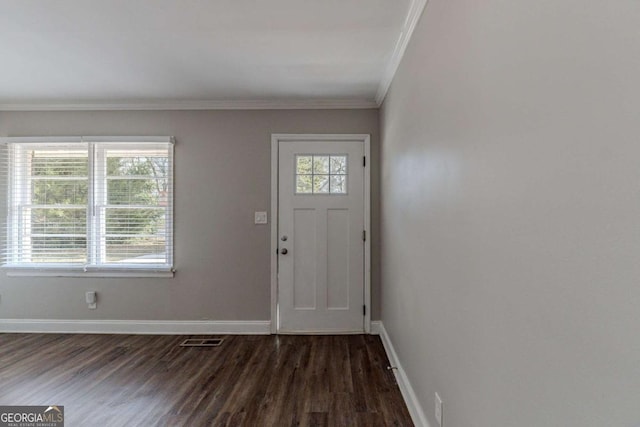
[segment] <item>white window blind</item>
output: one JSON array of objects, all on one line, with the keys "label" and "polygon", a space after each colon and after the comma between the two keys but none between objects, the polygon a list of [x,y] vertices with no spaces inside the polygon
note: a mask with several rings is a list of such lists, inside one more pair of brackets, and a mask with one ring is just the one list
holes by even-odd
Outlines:
[{"label": "white window blind", "polygon": [[173,139],[166,137],[83,137],[79,138],[5,138],[0,145],[0,172],[8,195],[4,198],[6,206],[0,206],[7,214],[3,230],[3,266],[10,269],[69,270],[85,272],[118,271],[144,271],[169,272],[173,266]]}]

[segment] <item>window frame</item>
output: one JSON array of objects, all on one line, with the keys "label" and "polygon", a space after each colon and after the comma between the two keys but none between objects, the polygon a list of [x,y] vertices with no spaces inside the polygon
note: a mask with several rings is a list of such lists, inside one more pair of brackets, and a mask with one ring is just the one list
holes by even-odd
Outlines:
[{"label": "window frame", "polygon": [[[86,229],[87,247],[87,258],[85,263],[46,263],[20,262],[7,256],[1,268],[9,276],[97,277],[173,277],[175,272],[173,263],[174,249],[174,172],[175,168],[174,159],[175,141],[173,137],[163,136],[142,136],[125,137],[94,136],[90,137],[22,137],[0,138],[0,143],[6,144],[8,151],[6,176],[7,190],[6,240],[7,254],[14,254],[19,247],[21,230],[18,210],[14,208],[16,200],[24,200],[27,190],[17,191],[19,185],[16,181],[27,182],[27,176],[23,166],[10,157],[14,155],[14,150],[9,150],[11,144],[27,146],[54,146],[60,144],[86,144],[88,160],[87,182],[89,190],[86,207],[87,221]],[[100,243],[107,234],[99,232],[104,225],[96,213],[100,203],[96,199],[97,185],[106,183],[107,179],[106,168],[102,174],[98,173],[96,161],[99,152],[104,153],[109,149],[120,146],[127,149],[144,148],[145,145],[167,148],[168,167],[167,176],[167,196],[165,211],[165,243],[166,263],[133,264],[101,263],[98,257]]]},{"label": "window frame", "polygon": [[[349,194],[348,188],[349,176],[349,171],[347,166],[349,161],[349,155],[346,153],[324,153],[320,154],[316,153],[307,153],[303,154],[297,154],[294,158],[294,186],[294,196],[330,196],[334,197],[341,196],[348,196]],[[333,157],[337,158],[342,156],[345,160],[345,167],[347,168],[345,173],[331,173],[331,158]],[[315,192],[314,187],[314,178],[317,176],[327,176],[329,188],[327,192]],[[302,174],[298,173],[298,159],[303,157],[311,157],[311,174]],[[328,173],[315,173],[315,157],[327,157],[329,162],[328,166],[329,170]],[[331,178],[335,176],[343,177],[345,181],[344,183],[345,191],[343,192],[331,192]],[[298,177],[305,176],[311,177],[311,192],[298,192]]]}]

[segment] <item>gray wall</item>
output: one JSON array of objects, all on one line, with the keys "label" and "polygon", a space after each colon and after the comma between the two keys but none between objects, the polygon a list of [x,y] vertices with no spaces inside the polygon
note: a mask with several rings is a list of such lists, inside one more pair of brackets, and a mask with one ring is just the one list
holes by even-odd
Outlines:
[{"label": "gray wall", "polygon": [[[175,279],[10,278],[0,272],[0,318],[202,320],[268,320],[270,316],[270,226],[253,224],[253,211],[270,210],[271,133],[366,133],[372,136],[373,237],[372,313],[374,320],[379,317],[378,118],[378,110],[271,110],[267,111],[131,111],[109,112],[0,112],[0,136],[109,135],[170,135],[176,137],[175,165]],[[83,293],[90,289],[99,291],[98,310],[88,310]]]},{"label": "gray wall", "polygon": [[550,0],[527,2],[496,0],[430,0],[403,60],[381,113],[382,318],[385,326],[432,426],[434,391],[443,396],[445,427],[640,426],[640,81],[640,1]]}]

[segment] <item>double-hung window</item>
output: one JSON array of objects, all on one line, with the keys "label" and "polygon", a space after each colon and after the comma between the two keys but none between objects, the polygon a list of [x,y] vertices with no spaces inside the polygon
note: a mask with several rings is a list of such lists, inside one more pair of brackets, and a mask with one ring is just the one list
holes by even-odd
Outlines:
[{"label": "double-hung window", "polygon": [[0,192],[6,191],[6,206],[0,206],[7,212],[3,243],[3,266],[9,274],[151,276],[171,276],[173,269],[173,140],[169,137],[76,137],[72,138],[4,138],[0,146],[2,173],[5,183]]}]

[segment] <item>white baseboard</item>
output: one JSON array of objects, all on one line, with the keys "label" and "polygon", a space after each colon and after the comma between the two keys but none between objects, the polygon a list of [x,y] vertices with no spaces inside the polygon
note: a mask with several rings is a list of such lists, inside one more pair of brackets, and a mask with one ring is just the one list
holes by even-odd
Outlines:
[{"label": "white baseboard", "polygon": [[[393,370],[399,387],[409,411],[414,424],[420,427],[430,427],[429,423],[406,374],[398,358],[389,336],[382,322],[376,322],[380,337],[388,357],[391,366],[397,368]],[[373,335],[374,326],[372,321],[372,333]]]},{"label": "white baseboard", "polygon": [[0,333],[86,333],[109,334],[210,334],[221,335],[225,334],[246,335],[263,335],[270,334],[271,322],[267,321],[175,321],[153,320],[58,320],[36,319],[0,319]]}]

